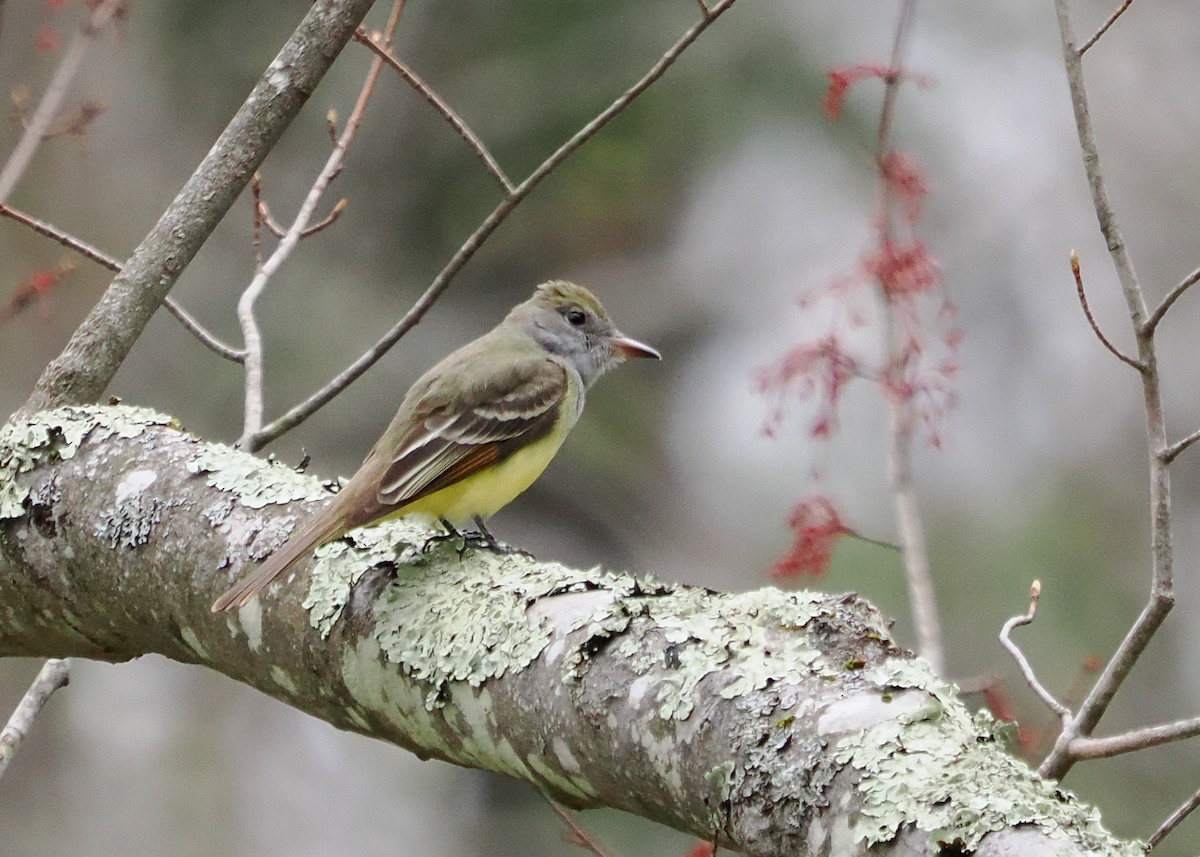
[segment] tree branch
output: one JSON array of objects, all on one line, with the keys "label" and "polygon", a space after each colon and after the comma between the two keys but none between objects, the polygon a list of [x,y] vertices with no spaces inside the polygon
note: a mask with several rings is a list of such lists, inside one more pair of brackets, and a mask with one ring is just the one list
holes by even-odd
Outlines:
[{"label": "tree branch", "polygon": [[709,9],[709,14],[684,33],[636,83],[565,142],[520,183],[511,194],[504,198],[468,237],[406,314],[372,346],[321,389],[242,443],[242,448],[256,451],[302,422],[330,401],[382,357],[413,327],[420,321],[482,244],[508,217],[541,181],[661,77],[688,47],[721,15],[733,6],[735,0],[723,0]]},{"label": "tree branch", "polygon": [[923,662],[895,646],[882,615],[854,596],[766,591],[726,594],[473,550],[460,557],[453,545],[422,551],[429,532],[404,519],[353,532],[236,614],[213,616],[208,604],[250,561],[279,543],[295,520],[329,495],[320,483],[287,468],[182,434],[163,416],[132,408],[73,408],[34,415],[0,430],[0,520],[6,548],[0,554],[0,655],[82,656],[116,662],[152,652],[223,672],[336,726],[401,745],[419,754],[527,780],[569,807],[611,805],[760,857],[813,853],[912,855],[943,843],[982,857],[1140,854],[1103,831],[1093,812],[1004,752],[986,719],[973,716]]},{"label": "tree branch", "polygon": [[[238,302],[237,315],[245,343],[245,369],[242,443],[261,429],[263,417],[263,354],[260,332],[254,313],[254,305],[272,277],[287,259],[308,230],[312,216],[326,189],[342,169],[346,155],[356,136],[384,65],[380,59],[374,59],[369,68],[352,111],[326,162],[318,174],[291,224],[266,262],[261,264]],[[405,0],[395,0],[386,26],[384,40],[390,45],[405,5]],[[341,204],[327,220],[331,223],[341,211]]]},{"label": "tree branch", "polygon": [[[918,641],[918,650],[931,664],[936,672],[942,672],[945,667],[941,628],[920,507],[912,476],[913,408],[911,397],[884,394],[889,421],[889,466],[895,519],[914,627]],[[890,183],[885,173],[886,158],[891,149],[891,130],[899,89],[905,46],[916,8],[915,0],[904,0],[894,34],[889,66],[892,73],[885,78],[885,88],[878,129],[876,160],[880,198],[879,241],[885,248],[893,244],[892,209],[894,201]],[[897,325],[895,307],[881,282],[882,308],[886,319],[887,351],[893,363],[898,362],[905,347]]]},{"label": "tree branch", "polygon": [[37,149],[45,137],[90,46],[99,34],[112,20],[123,0],[105,0],[94,6],[85,23],[66,49],[30,121],[26,124],[24,132],[0,173],[0,203],[5,203],[23,175]]},{"label": "tree branch", "polygon": [[1147,848],[1152,849],[1158,846],[1166,836],[1174,830],[1194,811],[1200,807],[1200,790],[1198,790],[1169,816],[1160,826],[1146,841]]},{"label": "tree branch", "polygon": [[0,732],[0,777],[2,777],[24,738],[50,697],[60,688],[66,685],[69,679],[69,662],[59,659],[50,659],[45,662],[4,727]]},{"label": "tree branch", "polygon": [[1116,22],[1131,4],[1133,0],[1124,0],[1121,4],[1100,27],[1079,49],[1080,57],[1099,41],[1113,24]]},{"label": "tree branch", "polygon": [[[26,226],[35,232],[51,239],[81,255],[85,258],[115,273],[121,273],[122,267],[120,262],[91,245],[53,225],[0,203],[0,214]],[[239,364],[243,361],[245,353],[227,345],[205,328],[179,304],[168,296],[163,301],[163,306],[202,344],[223,358]]]},{"label": "tree branch", "polygon": [[1146,371],[1146,367],[1140,362],[1129,357],[1116,348],[1103,332],[1092,313],[1088,302],[1082,277],[1080,261],[1077,253],[1073,250],[1070,256],[1070,263],[1077,290],[1077,296],[1086,318],[1094,333],[1104,347],[1120,360],[1140,372]]},{"label": "tree branch", "polygon": [[1016,627],[1028,625],[1034,621],[1041,590],[1040,581],[1034,581],[1031,587],[1030,603],[1026,614],[1013,617],[1006,621],[999,636],[1000,642],[1015,660],[1027,684],[1041,699],[1045,705],[1058,715],[1064,726],[1069,722],[1072,712],[1052,695],[1037,678],[1032,666],[1022,651],[1011,639],[1011,633]]},{"label": "tree branch", "polygon": [[1160,451],[1167,449],[1165,414],[1157,366],[1156,349],[1142,289],[1110,202],[1102,173],[1082,69],[1081,54],[1076,46],[1068,0],[1054,0],[1067,78],[1084,167],[1100,230],[1104,237],[1124,295],[1137,342],[1148,449],[1152,574],[1149,599],[1066,729],[1059,735],[1054,747],[1038,769],[1042,775],[1058,779],[1065,775],[1074,763],[1070,749],[1072,742],[1093,732],[1124,681],[1174,605],[1173,562],[1169,468]]},{"label": "tree branch", "polygon": [[1106,758],[1195,737],[1200,734],[1200,718],[1191,718],[1162,725],[1133,730],[1123,734],[1106,738],[1077,738],[1071,743],[1071,755],[1078,760]]},{"label": "tree branch", "polygon": [[359,28],[355,35],[355,40],[364,45],[390,66],[445,119],[481,160],[487,170],[500,185],[506,194],[512,194],[516,189],[485,145],[466,123],[426,82],[404,63],[389,52],[386,45],[380,45]]},{"label": "tree branch", "polygon": [[45,369],[24,409],[27,414],[44,407],[97,400],[184,269],[233,204],[261,162],[306,101],[370,7],[374,0],[316,0],[215,144],[78,329],[62,353]]}]

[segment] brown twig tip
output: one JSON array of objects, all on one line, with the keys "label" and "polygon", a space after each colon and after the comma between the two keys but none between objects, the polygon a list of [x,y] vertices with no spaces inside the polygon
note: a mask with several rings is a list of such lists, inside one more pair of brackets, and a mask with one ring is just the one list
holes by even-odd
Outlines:
[{"label": "brown twig tip", "polygon": [[305,229],[300,234],[300,238],[305,239],[315,234],[332,225],[341,215],[348,204],[348,199],[343,196],[337,203],[330,212],[324,219]]},{"label": "brown twig tip", "polygon": [[1107,31],[1122,15],[1131,4],[1133,0],[1123,0],[1123,2],[1088,40],[1077,50],[1080,57],[1085,53],[1102,38]]},{"label": "brown twig tip", "polygon": [[1037,605],[1041,592],[1041,581],[1035,579],[1030,588],[1030,604],[1025,614],[1012,617],[1005,622],[999,635],[999,639],[1002,645],[1009,653],[1017,664],[1027,685],[1036,693],[1046,706],[1058,716],[1065,729],[1073,714],[1068,707],[1055,698],[1036,676],[1032,666],[1022,651],[1010,638],[1014,628],[1031,624],[1036,616]]},{"label": "brown twig tip", "polygon": [[1071,268],[1077,291],[1077,295],[1086,318],[1094,333],[1106,349],[1120,360],[1130,366],[1143,373],[1147,371],[1145,364],[1124,354],[1115,347],[1102,331],[1093,315],[1088,302],[1081,272],[1080,258],[1073,248],[1070,258]]}]

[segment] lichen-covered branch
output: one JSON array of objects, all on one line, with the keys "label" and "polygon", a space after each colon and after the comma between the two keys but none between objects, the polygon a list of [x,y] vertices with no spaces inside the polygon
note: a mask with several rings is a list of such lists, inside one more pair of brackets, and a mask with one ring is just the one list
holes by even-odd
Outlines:
[{"label": "lichen-covered branch", "polygon": [[316,0],[199,166],[72,337],[63,352],[44,370],[26,407],[27,414],[42,408],[97,400],[184,269],[239,196],[253,174],[316,87],[371,6],[374,0]]},{"label": "lichen-covered branch", "polygon": [[160,414],[128,407],[69,407],[12,423],[0,430],[0,655],[80,656],[117,662],[153,652],[220,671],[333,724],[461,765],[484,768],[529,781],[565,805],[619,807],[753,854],[934,854],[940,842],[957,842],[977,854],[1132,855],[1140,851],[1105,834],[1094,814],[1005,752],[988,715],[972,716],[926,664],[895,646],[879,613],[856,597],[773,591],[728,594],[477,551],[438,542],[423,550],[427,533],[404,520],[364,530],[320,550],[318,559],[234,615],[210,614],[209,603],[248,562],[269,552],[329,491],[314,478],[185,434]]}]

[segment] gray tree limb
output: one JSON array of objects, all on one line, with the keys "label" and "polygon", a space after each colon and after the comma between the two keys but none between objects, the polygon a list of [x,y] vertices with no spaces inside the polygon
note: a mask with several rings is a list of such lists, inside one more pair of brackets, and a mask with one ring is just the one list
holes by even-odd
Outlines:
[{"label": "gray tree limb", "polygon": [[949,686],[891,640],[884,618],[856,596],[766,591],[730,594],[471,550],[440,542],[423,551],[427,533],[403,520],[363,530],[318,552],[320,558],[234,615],[212,615],[208,605],[248,563],[270,551],[330,492],[315,479],[219,445],[203,443],[152,412],[128,407],[68,407],[11,423],[0,430],[0,655],[131,659],[151,652],[210,667],[335,725],[461,765],[484,768],[529,781],[569,806],[615,806],[755,855],[937,854],[944,843],[981,855],[1134,855],[1141,851],[1106,834],[1095,813],[1006,753],[989,718],[968,713]]},{"label": "gray tree limb", "polygon": [[234,203],[258,167],[316,87],[372,5],[374,0],[316,0],[213,146],[148,235],[142,241],[58,357],[46,367],[25,407],[25,413],[66,404],[97,401],[184,269]]}]

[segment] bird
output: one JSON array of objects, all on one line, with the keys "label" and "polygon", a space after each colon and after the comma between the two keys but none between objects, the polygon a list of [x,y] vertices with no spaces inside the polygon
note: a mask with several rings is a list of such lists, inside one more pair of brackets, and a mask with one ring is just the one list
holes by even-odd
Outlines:
[{"label": "bird", "polygon": [[662,358],[658,350],[620,333],[597,298],[585,287],[561,279],[537,285],[531,298],[515,306],[496,327],[445,357],[417,380],[404,397],[394,418],[351,478],[332,500],[255,569],[220,596],[211,607],[214,614],[244,606],[269,584],[314,549],[358,527],[408,515],[443,524],[452,535],[455,523],[474,520],[494,548],[483,521],[516,498],[542,474],[581,415],[587,390],[609,369],[629,358]]}]

